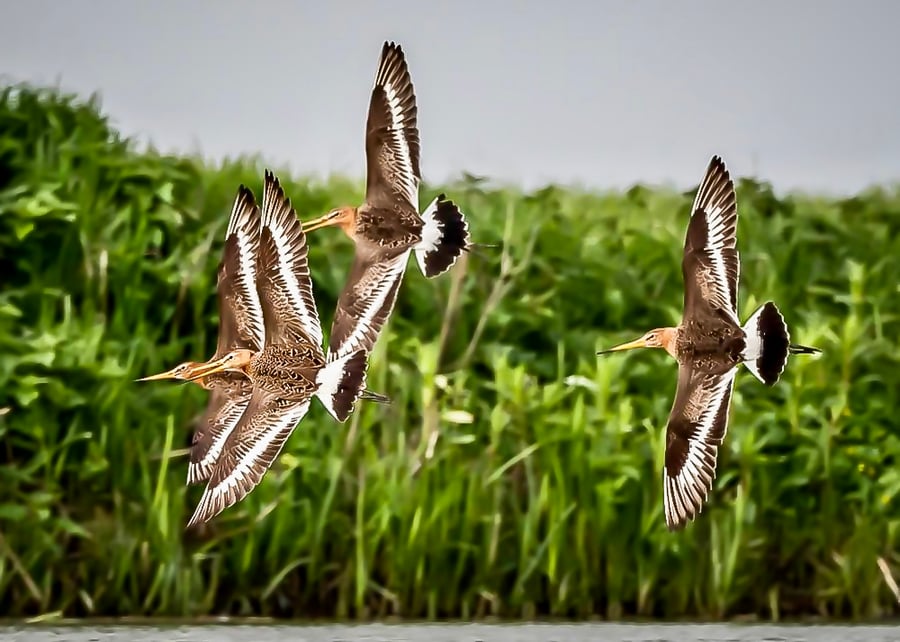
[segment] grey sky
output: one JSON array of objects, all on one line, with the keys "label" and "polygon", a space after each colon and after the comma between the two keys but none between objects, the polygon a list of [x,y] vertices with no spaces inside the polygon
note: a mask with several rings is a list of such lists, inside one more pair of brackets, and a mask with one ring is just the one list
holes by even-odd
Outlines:
[{"label": "grey sky", "polygon": [[161,149],[199,151],[213,157],[258,151],[268,162],[287,163],[297,173],[364,175],[363,132],[368,99],[382,42],[390,38],[404,45],[418,97],[424,178],[434,183],[469,172],[530,187],[554,181],[601,187],[670,182],[684,189],[697,183],[711,154],[721,153],[735,175],[759,175],[782,189],[798,188],[844,194],[871,183],[900,180],[900,2],[801,0],[693,1],[510,0],[281,2],[89,0],[3,1],[0,28],[0,69],[14,79],[54,84],[85,93],[100,91],[105,109],[124,132],[153,140]]}]

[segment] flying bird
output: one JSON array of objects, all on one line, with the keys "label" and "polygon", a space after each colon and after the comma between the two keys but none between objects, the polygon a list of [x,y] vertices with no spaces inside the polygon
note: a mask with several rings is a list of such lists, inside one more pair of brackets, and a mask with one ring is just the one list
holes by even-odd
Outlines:
[{"label": "flying bird", "polygon": [[365,203],[358,207],[343,206],[303,225],[306,232],[329,226],[340,226],[355,243],[355,257],[347,283],[339,298],[333,322],[329,344],[329,355],[343,355],[360,348],[370,352],[393,309],[410,253],[414,252],[421,271],[429,279],[446,272],[470,246],[467,222],[457,205],[440,193],[419,216],[418,192],[421,176],[419,162],[420,150],[416,98],[402,47],[391,42],[385,42],[370,99],[366,130],[367,182]]},{"label": "flying bird", "polygon": [[[252,383],[251,400],[228,436],[214,465],[205,491],[187,526],[206,521],[243,498],[256,487],[277,457],[294,428],[307,413],[312,398],[317,397],[338,421],[346,421],[365,388],[366,352],[360,349],[326,362],[322,347],[323,339],[308,266],[306,237],[294,210],[274,175],[266,171],[255,280],[261,308],[254,312],[256,323],[265,330],[261,350],[237,348],[195,371],[190,378],[206,377],[224,372],[236,372],[245,375]],[[369,398],[387,399],[370,392]]]},{"label": "flying bird", "polygon": [[220,332],[216,355],[206,363],[186,362],[166,372],[142,380],[172,378],[193,382],[211,391],[209,405],[193,442],[188,482],[208,481],[206,490],[188,526],[208,520],[247,495],[258,484],[309,407],[312,396],[317,397],[336,420],[346,422],[358,397],[388,403],[388,397],[365,390],[365,353],[361,350],[326,362],[323,352],[323,338],[308,268],[306,239],[296,214],[274,174],[266,170],[262,213],[248,188],[241,186],[233,209],[218,277]]},{"label": "flying bird", "polygon": [[194,433],[189,458],[187,483],[192,484],[207,480],[224,443],[244,411],[250,399],[253,384],[244,374],[237,372],[224,372],[203,376],[197,374],[233,350],[242,349],[258,352],[263,346],[263,327],[255,275],[259,239],[260,213],[252,192],[241,184],[235,197],[226,234],[223,256],[218,269],[217,288],[219,315],[219,328],[216,352],[210,360],[204,363],[189,361],[180,364],[165,372],[142,378],[137,381],[169,379],[192,381],[210,392],[207,408]]},{"label": "flying bird", "polygon": [[651,330],[638,339],[603,351],[598,354],[643,347],[664,349],[679,363],[677,389],[667,424],[664,475],[664,511],[669,530],[678,530],[702,510],[716,473],[717,452],[726,434],[729,408],[737,365],[743,363],[764,385],[774,385],[782,374],[789,354],[808,354],[821,352],[816,348],[791,344],[787,326],[776,305],[772,301],[762,304],[742,326],[737,317],[737,294],[740,266],[736,242],[737,209],[733,182],[721,157],[713,156],[696,194],[686,235],[682,265],[684,284],[683,318],[679,326]]}]

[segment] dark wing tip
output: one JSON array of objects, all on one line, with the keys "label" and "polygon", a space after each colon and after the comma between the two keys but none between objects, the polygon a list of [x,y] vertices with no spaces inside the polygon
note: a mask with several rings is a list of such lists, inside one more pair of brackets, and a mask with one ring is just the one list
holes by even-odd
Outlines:
[{"label": "dark wing tip", "polygon": [[714,155],[710,161],[701,184],[698,188],[693,210],[703,209],[707,211],[716,206],[722,207],[735,208],[736,197],[734,191],[734,186],[728,169],[720,156]]},{"label": "dark wing tip", "polygon": [[[706,375],[699,381],[679,376],[679,387],[667,427],[664,472],[664,512],[668,530],[678,530],[701,513],[707,501],[715,479],[718,450],[726,435],[732,387],[735,373],[733,368],[724,374]],[[704,394],[698,399],[695,394],[698,385],[703,387]],[[703,405],[698,412],[697,404]]]},{"label": "dark wing tip", "polygon": [[186,530],[190,530],[200,526],[222,511],[224,507],[221,508],[213,505],[210,495],[210,487],[208,483],[203,496],[191,516],[186,525]]},{"label": "dark wing tip", "polygon": [[255,205],[255,196],[252,190],[247,186],[243,184],[240,184],[237,191],[236,199],[236,203],[251,205]]},{"label": "dark wing tip", "polygon": [[698,186],[691,209],[691,218],[685,240],[685,255],[699,249],[706,248],[713,230],[709,226],[713,224],[719,243],[724,243],[724,247],[734,248],[736,243],[737,209],[734,184],[724,163],[720,156],[713,156],[702,180]]},{"label": "dark wing tip", "polygon": [[683,530],[691,522],[695,521],[697,514],[689,514],[691,515],[686,515],[675,518],[671,522],[668,514],[666,518],[666,525],[668,530],[674,533]]},{"label": "dark wing tip", "polygon": [[412,89],[412,84],[404,51],[401,46],[392,42],[386,42],[382,50],[381,57],[376,75],[375,88],[381,87],[389,83],[396,85],[397,90],[404,90],[403,93],[410,93]]},{"label": "dark wing tip", "polygon": [[232,206],[232,210],[226,233],[226,238],[235,233],[238,229],[243,227],[247,233],[252,232],[257,227],[252,225],[258,213],[258,209],[255,197],[251,189],[243,184],[240,183]]},{"label": "dark wing tip", "polygon": [[728,172],[727,168],[721,156],[715,153],[711,158],[708,168],[708,172],[714,169],[718,172],[727,174]]},{"label": "dark wing tip", "polygon": [[382,51],[382,58],[386,57],[389,55],[402,58],[404,54],[402,46],[394,41],[390,40],[386,40],[383,44]]},{"label": "dark wing tip", "polygon": [[265,173],[265,184],[262,225],[266,226],[270,223],[285,226],[290,225],[292,221],[297,219],[291,200],[286,194],[280,181],[274,173],[267,169]]},{"label": "dark wing tip", "polygon": [[682,529],[690,522],[694,521],[703,510],[709,496],[715,476],[714,467],[711,471],[704,469],[695,476],[682,479],[687,473],[681,469],[673,475],[667,468],[664,474],[665,491],[664,496],[664,511],[666,524],[669,531],[677,531]]},{"label": "dark wing tip", "polygon": [[268,195],[270,193],[278,197],[283,198],[284,196],[284,192],[279,179],[271,170],[265,169],[264,173],[265,185],[265,191]]}]

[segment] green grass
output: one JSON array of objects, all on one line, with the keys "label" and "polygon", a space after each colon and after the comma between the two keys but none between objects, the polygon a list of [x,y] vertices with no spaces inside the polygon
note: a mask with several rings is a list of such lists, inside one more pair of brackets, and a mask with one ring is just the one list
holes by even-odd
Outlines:
[{"label": "green grass", "polygon": [[[676,365],[660,351],[597,358],[594,351],[678,320],[682,300],[680,256],[692,195],[637,186],[625,193],[590,194],[550,187],[531,194],[470,183],[423,187],[423,204],[441,189],[463,205],[476,241],[503,245],[465,258],[450,274],[429,282],[411,264],[391,322],[371,358],[369,388],[392,396],[393,405],[362,404],[347,424],[337,424],[316,404],[258,490],[197,533],[183,528],[203,488],[184,486],[191,427],[205,405],[205,392],[193,386],[132,381],[186,359],[206,359],[214,350],[217,323],[215,273],[231,201],[241,181],[259,193],[264,161],[246,158],[216,166],[142,151],[119,137],[95,105],[52,92],[18,87],[0,93],[0,400],[0,514],[0,602],[3,615],[187,615],[214,614],[348,617],[617,616],[719,618],[751,613],[774,619],[806,614],[863,619],[897,612],[877,565],[880,556],[900,575],[900,423],[898,419],[900,304],[900,191],[875,188],[852,198],[775,197],[766,184],[743,178],[738,185],[742,319],[769,298],[783,309],[795,342],[820,346],[823,356],[792,359],[779,385],[767,389],[745,371],[738,376],[727,437],[709,503],[696,523],[675,535],[665,529],[661,503],[664,427],[676,383]],[[352,244],[336,229],[310,234],[312,274],[326,330],[352,258]],[[314,182],[279,173],[302,219],[362,198],[362,180]],[[698,181],[708,159],[697,158]]]}]

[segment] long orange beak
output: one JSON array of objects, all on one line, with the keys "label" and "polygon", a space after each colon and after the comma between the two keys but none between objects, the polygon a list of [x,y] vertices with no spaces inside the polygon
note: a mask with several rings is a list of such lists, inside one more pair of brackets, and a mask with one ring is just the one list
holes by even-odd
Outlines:
[{"label": "long orange beak", "polygon": [[225,359],[224,357],[217,360],[209,362],[205,364],[200,364],[185,377],[185,380],[192,381],[226,370]]},{"label": "long orange beak", "polygon": [[341,217],[330,214],[327,214],[323,216],[308,222],[301,224],[303,231],[306,233],[325,227],[339,224]]},{"label": "long orange beak", "polygon": [[608,354],[613,352],[647,347],[645,338],[641,336],[641,338],[625,343],[619,345],[605,350],[599,351],[595,354],[600,355]]},{"label": "long orange beak", "polygon": [[147,381],[169,379],[176,379],[181,377],[177,377],[174,373],[178,366],[170,370],[158,374],[152,375],[142,378],[136,379],[136,381]]}]

